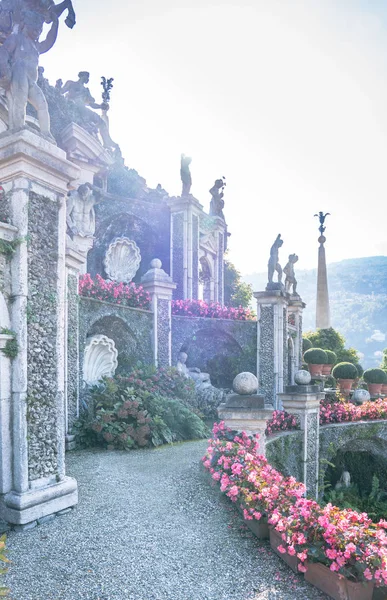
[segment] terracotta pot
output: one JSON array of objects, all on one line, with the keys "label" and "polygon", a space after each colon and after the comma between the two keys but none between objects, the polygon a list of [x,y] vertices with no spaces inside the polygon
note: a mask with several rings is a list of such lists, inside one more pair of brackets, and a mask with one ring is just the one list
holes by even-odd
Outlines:
[{"label": "terracotta pot", "polygon": [[322,375],[329,376],[331,375],[331,373],[333,366],[332,364],[324,364],[322,367]]},{"label": "terracotta pot", "polygon": [[287,553],[282,553],[278,550],[278,546],[282,545],[286,548],[286,544],[283,541],[280,534],[276,531],[273,527],[269,526],[270,544],[272,549],[280,556],[283,561],[287,563],[290,568],[296,573],[299,573],[297,566],[299,561],[296,556],[292,556]]},{"label": "terracotta pot", "polygon": [[381,393],[384,395],[387,395],[387,384],[383,384],[382,387]]},{"label": "terracotta pot", "polygon": [[383,386],[383,384],[369,383],[367,384],[368,390],[371,396],[376,396],[380,394]]},{"label": "terracotta pot", "polygon": [[263,520],[257,521],[256,519],[248,520],[244,519],[245,524],[258,539],[269,539],[269,527],[267,522]]},{"label": "terracotta pot", "polygon": [[308,563],[304,579],[313,585],[335,600],[372,600],[374,586],[374,582],[354,582],[350,581],[343,576],[331,571],[328,567],[320,563]]},{"label": "terracotta pot", "polygon": [[316,377],[321,376],[323,369],[323,367],[326,365],[318,364],[320,365],[312,364],[308,364],[308,368],[312,378]]},{"label": "terracotta pot", "polygon": [[341,393],[346,396],[349,396],[354,380],[352,379],[337,379]]}]

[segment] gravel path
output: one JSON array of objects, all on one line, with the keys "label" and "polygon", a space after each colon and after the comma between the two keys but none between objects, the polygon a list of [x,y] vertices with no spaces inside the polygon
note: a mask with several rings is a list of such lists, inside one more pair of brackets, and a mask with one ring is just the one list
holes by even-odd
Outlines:
[{"label": "gravel path", "polygon": [[13,600],[300,600],[311,600],[327,598],[297,576],[271,551],[268,543],[256,540],[246,529],[231,503],[213,486],[199,461],[206,447],[205,442],[192,442],[158,449],[123,452],[88,451],[70,453],[67,457],[68,473],[78,479],[80,500],[76,509],[52,522],[23,533],[11,532],[8,536],[9,557],[12,561],[6,580]]}]

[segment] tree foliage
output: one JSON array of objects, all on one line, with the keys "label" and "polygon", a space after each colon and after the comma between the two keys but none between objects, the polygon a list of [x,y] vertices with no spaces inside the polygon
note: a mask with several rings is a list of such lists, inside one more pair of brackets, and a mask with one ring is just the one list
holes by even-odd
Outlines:
[{"label": "tree foliage", "polygon": [[225,306],[233,307],[237,307],[241,306],[245,308],[249,307],[253,297],[253,292],[252,285],[242,281],[241,273],[236,268],[232,262],[227,259],[224,262],[224,302]]},{"label": "tree foliage", "polygon": [[331,327],[327,329],[319,329],[314,332],[306,332],[303,336],[311,342],[313,347],[333,351],[337,356],[337,362],[349,362],[353,364],[357,364],[359,360],[357,355],[357,351],[353,348],[345,348],[345,339],[338,331]]}]

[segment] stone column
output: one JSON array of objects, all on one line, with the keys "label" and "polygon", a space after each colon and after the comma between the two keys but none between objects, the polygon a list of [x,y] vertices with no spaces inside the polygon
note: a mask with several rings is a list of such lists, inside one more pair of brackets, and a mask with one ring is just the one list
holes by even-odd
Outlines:
[{"label": "stone column", "polygon": [[294,326],[295,336],[294,340],[295,356],[295,363],[294,367],[296,371],[302,368],[303,353],[302,348],[302,329],[303,310],[306,305],[299,296],[291,295],[288,306],[288,317],[290,314],[294,316]]},{"label": "stone column", "polygon": [[192,195],[181,197],[174,197],[169,199],[168,203],[171,213],[171,239],[170,243],[171,253],[171,276],[176,285],[176,291],[173,298],[180,299],[198,299],[199,289],[199,219],[200,215],[203,211],[202,205]]},{"label": "stone column", "polygon": [[224,299],[224,253],[226,248],[227,236],[227,227],[225,221],[219,217],[212,217],[214,223],[214,227],[213,229],[216,241],[217,252],[216,256],[214,278],[214,300],[223,305]]},{"label": "stone column", "polygon": [[285,393],[280,394],[283,408],[288,412],[295,415],[298,418],[303,435],[303,447],[302,451],[303,473],[303,482],[306,487],[308,496],[317,499],[318,495],[319,467],[319,424],[320,400],[324,398],[325,394],[320,390],[320,386],[314,385],[294,385],[285,387]]},{"label": "stone column", "polygon": [[84,271],[87,260],[87,252],[82,252],[68,238],[66,248],[66,278],[65,309],[65,414],[66,450],[72,450],[76,446],[74,434],[72,432],[72,428],[75,421],[79,416],[79,382],[80,378],[79,349],[79,295],[78,291],[79,277]]},{"label": "stone column", "polygon": [[11,489],[0,499],[0,517],[6,521],[21,526],[32,526],[46,517],[77,504],[77,482],[65,475],[64,450],[65,446],[64,393],[65,372],[64,341],[65,299],[65,263],[66,197],[69,184],[78,178],[79,168],[68,161],[65,152],[36,134],[26,129],[14,133],[10,132],[0,138],[0,165],[2,182],[7,194],[11,224],[17,228],[20,241],[11,262],[11,329],[16,333],[19,350],[12,362],[11,383],[12,411],[12,442]]},{"label": "stone column", "polygon": [[276,409],[281,408],[278,394],[283,392],[287,371],[286,353],[287,349],[287,311],[289,296],[282,289],[259,292],[255,292],[254,296],[257,300],[257,374],[260,392],[265,396],[266,402],[271,404]]},{"label": "stone column", "polygon": [[316,328],[329,328],[331,327],[329,298],[328,285],[326,260],[324,244],[326,240],[325,236],[321,235],[318,240],[320,244],[318,254],[317,290],[316,313]]},{"label": "stone column", "polygon": [[176,288],[176,284],[173,282],[171,277],[161,268],[163,263],[158,259],[152,259],[149,271],[142,277],[141,281],[143,288],[151,294],[151,305],[153,313],[153,341],[154,363],[156,367],[167,366],[171,366],[172,354],[172,345],[171,332],[172,328],[171,303],[173,292]]}]

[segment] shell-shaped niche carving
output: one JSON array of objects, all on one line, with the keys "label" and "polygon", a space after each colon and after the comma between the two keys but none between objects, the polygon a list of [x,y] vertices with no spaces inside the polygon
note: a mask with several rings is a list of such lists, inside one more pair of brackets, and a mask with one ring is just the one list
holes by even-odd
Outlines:
[{"label": "shell-shaped niche carving", "polygon": [[140,250],[135,242],[125,237],[121,237],[114,240],[110,245],[106,253],[104,260],[104,264],[105,270],[109,278],[115,281],[127,283],[132,280],[139,268],[141,260]]},{"label": "shell-shaped niche carving", "polygon": [[88,338],[84,354],[83,369],[83,380],[89,385],[94,385],[105,376],[113,376],[117,367],[117,351],[113,340],[104,335],[96,335]]}]

